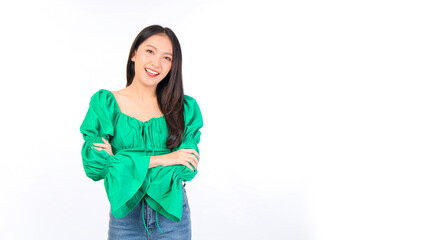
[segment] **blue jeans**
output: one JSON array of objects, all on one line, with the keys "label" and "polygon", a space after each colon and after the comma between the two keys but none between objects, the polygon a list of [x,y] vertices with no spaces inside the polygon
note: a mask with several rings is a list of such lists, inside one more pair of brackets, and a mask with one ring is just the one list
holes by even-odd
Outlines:
[{"label": "blue jeans", "polygon": [[[169,240],[167,239],[178,240],[191,240],[191,223],[190,210],[185,187],[186,183],[182,183],[183,201],[183,211],[181,221],[177,222],[169,219],[159,213],[157,215],[160,228],[162,232],[158,229],[156,221],[156,213],[147,203],[143,198],[138,205],[126,216],[122,218],[115,218],[112,214],[110,209],[109,214],[110,218],[109,223],[108,240],[135,240],[150,239],[154,240],[158,239]],[[150,236],[146,230],[143,222],[143,218],[150,234]],[[145,216],[141,216],[143,212]],[[142,210],[142,204],[144,207]]]}]

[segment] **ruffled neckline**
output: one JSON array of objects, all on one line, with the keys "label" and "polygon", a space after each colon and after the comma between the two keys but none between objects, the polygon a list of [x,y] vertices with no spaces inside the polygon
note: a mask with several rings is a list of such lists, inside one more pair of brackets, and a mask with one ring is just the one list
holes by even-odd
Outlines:
[{"label": "ruffled neckline", "polygon": [[119,114],[124,116],[137,122],[142,124],[146,124],[152,121],[156,121],[160,120],[165,117],[164,115],[159,117],[153,117],[148,120],[144,121],[142,121],[134,117],[128,115],[122,112],[113,93],[110,91],[106,89],[101,89],[101,91],[105,91],[106,92],[110,95]]}]

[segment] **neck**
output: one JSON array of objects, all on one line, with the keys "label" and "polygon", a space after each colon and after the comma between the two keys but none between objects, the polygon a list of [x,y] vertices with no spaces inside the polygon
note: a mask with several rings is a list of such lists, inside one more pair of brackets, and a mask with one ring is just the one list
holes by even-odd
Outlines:
[{"label": "neck", "polygon": [[147,86],[143,84],[142,84],[134,79],[130,86],[127,87],[128,90],[130,94],[140,102],[147,102],[156,101],[157,99],[156,89],[157,85],[151,86]]}]

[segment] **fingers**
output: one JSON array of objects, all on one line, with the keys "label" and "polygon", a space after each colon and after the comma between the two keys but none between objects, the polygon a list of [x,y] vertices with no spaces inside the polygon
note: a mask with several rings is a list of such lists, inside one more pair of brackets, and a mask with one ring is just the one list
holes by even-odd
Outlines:
[{"label": "fingers", "polygon": [[103,148],[90,147],[93,148],[99,151],[104,150]]},{"label": "fingers", "polygon": [[192,171],[194,172],[193,168],[192,168],[188,162],[183,162],[183,166],[184,165]]},{"label": "fingers", "polygon": [[99,143],[92,143],[93,145],[104,148],[108,147],[110,145]]},{"label": "fingers", "polygon": [[[197,170],[198,161],[195,155],[194,155],[190,153],[185,160],[186,160],[187,165],[190,165],[187,163],[189,163]],[[189,168],[193,171],[194,171],[191,167]]]},{"label": "fingers", "polygon": [[194,149],[181,149],[184,150],[186,152],[195,154],[196,155],[199,160],[200,158],[200,156],[198,152]]},{"label": "fingers", "polygon": [[99,151],[105,150],[109,155],[114,155],[110,149],[106,148],[102,148],[90,147],[93,148]]},{"label": "fingers", "polygon": [[190,158],[190,162],[196,169],[197,170],[198,161],[196,157],[197,156],[195,156],[191,154],[189,155],[191,155]]},{"label": "fingers", "polygon": [[191,170],[193,172],[195,172],[195,168],[197,171],[197,163],[198,163],[197,159],[195,155],[190,152],[192,151],[185,151],[189,149],[180,149],[182,150],[179,155],[179,156],[176,160],[176,164],[180,164],[185,166]]},{"label": "fingers", "polygon": [[105,143],[93,143],[91,144],[97,147],[90,147],[93,148],[99,151],[104,150],[110,155],[115,155],[112,152],[111,146],[107,141],[105,138],[101,137],[103,142]]},{"label": "fingers", "polygon": [[93,145],[98,146],[104,147],[109,146],[111,145],[109,143],[105,138],[101,137],[101,139],[102,139],[104,143],[92,143]]}]

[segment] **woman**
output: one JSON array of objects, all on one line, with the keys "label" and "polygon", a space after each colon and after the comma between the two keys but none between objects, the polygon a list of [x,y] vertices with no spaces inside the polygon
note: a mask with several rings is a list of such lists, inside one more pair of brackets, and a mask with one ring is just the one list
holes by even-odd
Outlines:
[{"label": "woman", "polygon": [[135,39],[130,50],[127,66],[127,81],[126,88],[116,91],[101,89],[92,95],[87,113],[80,128],[85,141],[81,151],[84,169],[87,176],[95,181],[103,179],[106,192],[110,203],[108,239],[147,239],[149,234],[149,239],[191,239],[191,225],[190,210],[185,188],[186,182],[192,180],[197,173],[199,154],[200,128],[204,125],[199,106],[194,98],[184,94],[181,69],[182,57],[179,41],[171,29],[153,25],[142,30]]}]

